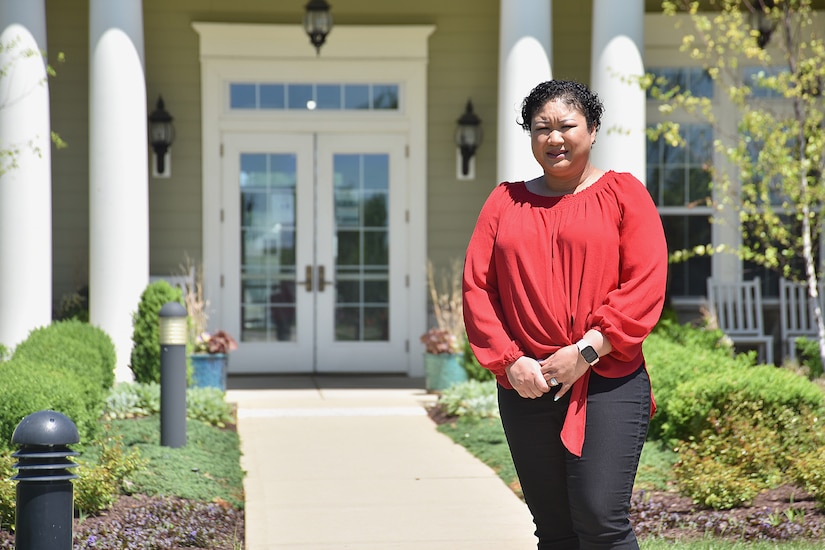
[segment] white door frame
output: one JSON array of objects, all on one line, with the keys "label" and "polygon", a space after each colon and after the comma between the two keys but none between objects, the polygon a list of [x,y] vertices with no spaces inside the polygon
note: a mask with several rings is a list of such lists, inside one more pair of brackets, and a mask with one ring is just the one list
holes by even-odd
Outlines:
[{"label": "white door frame", "polygon": [[[407,315],[407,373],[411,376],[423,376],[423,347],[418,338],[427,326],[426,250],[427,84],[428,37],[436,28],[430,25],[356,26],[337,25],[320,58],[312,47],[300,48],[307,40],[301,25],[269,25],[196,22],[192,24],[200,39],[202,119],[203,265],[205,294],[209,303],[210,329],[218,329],[227,308],[238,308],[239,304],[223,303],[221,245],[222,202],[221,195],[221,166],[222,136],[224,132],[270,132],[276,122],[278,133],[301,132],[310,124],[320,131],[361,131],[367,133],[404,133],[407,137],[408,242],[406,246],[410,300]],[[283,82],[352,82],[354,74],[361,81],[400,83],[401,109],[373,117],[344,112],[329,120],[318,112],[235,113],[229,109],[228,86],[230,82],[277,80]]]},{"label": "white door frame", "polygon": [[[242,262],[240,246],[241,215],[240,158],[242,153],[279,153],[294,154],[296,159],[295,216],[295,333],[290,341],[240,341],[231,361],[241,372],[269,373],[356,372],[407,373],[406,349],[408,297],[405,276],[408,272],[406,250],[409,237],[405,220],[407,182],[406,181],[405,136],[396,134],[328,133],[280,134],[224,133],[223,188],[224,221],[222,225],[224,281],[223,294],[225,303],[242,303],[243,285],[238,267]],[[336,254],[333,161],[335,154],[387,153],[389,159],[388,230],[390,235],[388,297],[389,307],[387,340],[337,340],[335,331],[336,291]],[[225,308],[222,316],[223,328],[239,336],[242,332],[241,307]],[[268,309],[262,306],[263,320],[268,316]],[[323,287],[320,280],[322,267],[325,271]],[[311,283],[304,281],[307,269]]]}]

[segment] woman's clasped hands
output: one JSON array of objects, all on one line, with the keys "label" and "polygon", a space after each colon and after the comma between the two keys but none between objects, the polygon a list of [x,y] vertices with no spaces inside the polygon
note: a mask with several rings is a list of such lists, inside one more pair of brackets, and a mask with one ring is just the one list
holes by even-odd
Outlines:
[{"label": "woman's clasped hands", "polygon": [[582,358],[576,345],[570,345],[561,348],[543,360],[523,356],[506,368],[508,380],[521,397],[535,399],[549,392],[551,388],[559,386],[555,396],[556,401],[567,393],[575,382],[586,372],[589,366]]}]

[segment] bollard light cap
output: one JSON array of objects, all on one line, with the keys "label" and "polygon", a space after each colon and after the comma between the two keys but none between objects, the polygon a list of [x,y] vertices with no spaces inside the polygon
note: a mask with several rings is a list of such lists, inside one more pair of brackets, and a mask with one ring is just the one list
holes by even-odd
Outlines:
[{"label": "bollard light cap", "polygon": [[187,314],[186,308],[178,302],[166,302],[161,308],[159,312],[159,317],[181,317],[185,318]]},{"label": "bollard light cap", "polygon": [[19,445],[30,445],[49,446],[66,445],[80,442],[79,432],[74,422],[62,413],[50,410],[42,410],[26,416],[17,426],[12,436],[12,443]]}]

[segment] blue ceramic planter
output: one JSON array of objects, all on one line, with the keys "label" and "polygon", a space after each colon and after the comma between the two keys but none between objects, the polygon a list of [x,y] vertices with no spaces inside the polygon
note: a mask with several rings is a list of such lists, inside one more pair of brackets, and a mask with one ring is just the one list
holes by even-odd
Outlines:
[{"label": "blue ceramic planter", "polygon": [[427,391],[440,391],[448,388],[454,384],[467,381],[468,377],[462,363],[463,358],[461,354],[435,354],[425,353],[426,387]]},{"label": "blue ceramic planter", "polygon": [[226,391],[226,383],[228,367],[228,354],[219,354],[199,353],[190,355],[192,370],[192,383],[193,387],[212,387],[220,389],[222,391]]}]

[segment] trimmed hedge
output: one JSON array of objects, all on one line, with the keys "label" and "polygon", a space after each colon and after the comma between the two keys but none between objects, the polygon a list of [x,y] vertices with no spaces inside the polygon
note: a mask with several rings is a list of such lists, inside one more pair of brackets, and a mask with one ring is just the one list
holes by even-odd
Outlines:
[{"label": "trimmed hedge", "polygon": [[92,439],[97,430],[98,420],[102,412],[106,392],[114,382],[115,350],[110,337],[100,329],[77,320],[60,321],[32,331],[27,338],[17,346],[13,355],[8,361],[0,363],[0,449],[13,447],[11,440],[14,431],[24,417],[41,410],[54,410],[64,414],[76,424],[82,441]]},{"label": "trimmed hedge", "polygon": [[14,354],[15,359],[26,360],[31,362],[69,369],[80,377],[90,379],[103,390],[107,390],[114,385],[114,371],[116,364],[116,354],[114,345],[108,334],[101,329],[78,320],[56,321],[48,326],[33,330],[25,340],[16,347]]},{"label": "trimmed hedge", "polygon": [[822,419],[825,412],[825,393],[806,377],[790,370],[766,365],[755,365],[755,353],[735,355],[721,333],[663,321],[645,343],[645,353],[658,408],[651,424],[650,437],[664,440],[678,450],[679,460],[673,469],[680,492],[702,506],[718,509],[725,509],[749,503],[761,490],[797,480],[807,486],[816,495],[821,480],[805,478],[806,465],[822,465],[822,456],[816,453],[825,441]]},{"label": "trimmed hedge", "polygon": [[[706,397],[712,403],[706,413],[703,406],[688,406],[674,412],[674,418],[684,411],[694,429],[701,430],[698,436],[691,436],[679,446],[679,460],[674,470],[679,490],[699,505],[721,509],[749,504],[760,491],[794,482],[795,472],[806,472],[805,461],[800,462],[800,457],[809,456],[807,463],[823,465],[819,457],[810,454],[821,448],[825,441],[822,417],[822,392],[818,396],[808,391],[812,385],[798,384],[806,379],[788,371],[767,366],[750,369],[737,378],[720,375],[704,384],[718,384],[713,390],[700,389],[692,397],[699,399]],[[766,392],[764,384],[789,384],[789,393],[799,399],[777,397],[783,386]]]},{"label": "trimmed hedge", "polygon": [[737,371],[751,367],[755,364],[754,354],[734,354],[732,347],[726,343],[723,333],[717,330],[710,331],[686,325],[681,325],[669,320],[662,320],[644,344],[644,351],[654,396],[657,404],[657,411],[650,422],[649,439],[663,439],[675,432],[680,432],[681,428],[672,426],[670,407],[671,400],[681,393],[680,384],[725,371]]},{"label": "trimmed hedge", "polygon": [[22,419],[32,413],[42,410],[54,410],[65,415],[76,424],[81,440],[91,440],[94,436],[102,410],[103,394],[96,381],[79,377],[73,370],[36,362],[28,358],[19,358],[15,355],[8,361],[0,364],[0,448],[14,448],[11,440],[14,431]]},{"label": "trimmed hedge", "polygon": [[722,371],[705,375],[679,384],[677,393],[670,398],[667,406],[669,422],[663,437],[685,441],[698,436],[711,425],[711,419],[718,415],[724,415],[729,410],[750,406],[760,411],[763,423],[778,419],[788,412],[796,416],[810,413],[821,417],[825,409],[825,395],[819,388],[804,377],[785,369],[763,365],[743,369]]}]

